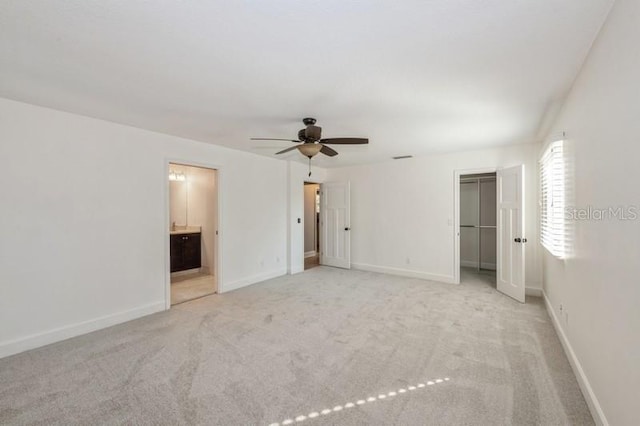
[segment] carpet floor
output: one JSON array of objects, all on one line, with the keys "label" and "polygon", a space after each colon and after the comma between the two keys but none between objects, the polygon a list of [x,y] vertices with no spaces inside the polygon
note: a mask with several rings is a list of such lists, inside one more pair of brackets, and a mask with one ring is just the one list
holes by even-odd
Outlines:
[{"label": "carpet floor", "polygon": [[365,272],[318,267],[293,276],[284,276],[225,294],[215,295],[180,304],[167,311],[0,360],[0,424],[136,424],[285,425],[290,423],[352,425],[586,425],[594,423],[541,299],[530,298],[522,305],[495,291],[489,284],[490,278],[463,272],[464,283],[458,286]]}]

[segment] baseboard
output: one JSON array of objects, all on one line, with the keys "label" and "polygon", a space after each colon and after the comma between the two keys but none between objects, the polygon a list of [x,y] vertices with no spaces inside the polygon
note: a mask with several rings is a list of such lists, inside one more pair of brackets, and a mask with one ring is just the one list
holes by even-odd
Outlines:
[{"label": "baseboard", "polygon": [[288,272],[285,268],[275,270],[255,275],[245,278],[228,283],[224,283],[220,286],[221,290],[218,293],[224,293],[235,290],[263,281],[284,275]]},{"label": "baseboard", "polygon": [[307,258],[316,256],[316,252],[315,250],[313,251],[309,251],[304,253],[304,257]]},{"label": "baseboard", "polygon": [[544,290],[541,291],[544,299],[547,311],[552,321],[554,327],[563,347],[588,406],[594,421],[599,425],[608,426],[609,424],[600,405],[598,400],[580,363],[566,335]]},{"label": "baseboard", "polygon": [[382,273],[406,277],[423,279],[428,280],[447,283],[455,283],[455,279],[451,276],[427,273],[426,272],[397,268],[357,263],[352,263],[351,266],[353,269],[365,271]]},{"label": "baseboard", "polygon": [[525,295],[530,296],[538,297],[542,297],[543,296],[543,292],[541,288],[537,287],[525,287]]},{"label": "baseboard", "polygon": [[299,266],[297,267],[292,267],[289,273],[291,275],[299,273],[304,272],[304,266]]},{"label": "baseboard", "polygon": [[164,301],[149,304],[141,307],[126,311],[108,315],[79,323],[56,328],[42,333],[35,334],[17,339],[0,343],[0,358],[9,356],[81,335],[122,323],[154,313],[166,310]]},{"label": "baseboard", "polygon": [[[477,268],[478,264],[478,261],[460,260],[460,266],[463,267]],[[481,269],[493,270],[497,270],[497,265],[494,263],[482,262],[481,265]]]}]

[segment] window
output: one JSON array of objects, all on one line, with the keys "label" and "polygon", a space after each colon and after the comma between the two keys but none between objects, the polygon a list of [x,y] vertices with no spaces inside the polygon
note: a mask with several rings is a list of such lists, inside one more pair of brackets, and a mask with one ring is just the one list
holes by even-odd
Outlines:
[{"label": "window", "polygon": [[557,141],[550,144],[540,159],[540,200],[541,204],[540,219],[540,235],[542,245],[553,255],[562,259],[565,255],[565,168],[563,150],[563,141]]}]

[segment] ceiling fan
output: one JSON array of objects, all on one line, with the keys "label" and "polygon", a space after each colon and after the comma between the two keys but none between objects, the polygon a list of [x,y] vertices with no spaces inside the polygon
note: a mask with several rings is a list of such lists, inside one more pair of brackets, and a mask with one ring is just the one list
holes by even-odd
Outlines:
[{"label": "ceiling fan", "polygon": [[[251,138],[251,140],[271,140],[286,141],[298,143],[298,145],[285,149],[276,153],[276,155],[283,154],[293,150],[298,149],[301,154],[309,158],[309,165],[312,157],[320,153],[332,157],[339,153],[326,144],[338,144],[342,145],[361,144],[368,144],[368,139],[364,138],[331,138],[321,139],[322,128],[315,125],[317,119],[308,117],[302,120],[306,127],[298,131],[298,139],[260,138]],[[312,174],[309,171],[309,176]]]}]

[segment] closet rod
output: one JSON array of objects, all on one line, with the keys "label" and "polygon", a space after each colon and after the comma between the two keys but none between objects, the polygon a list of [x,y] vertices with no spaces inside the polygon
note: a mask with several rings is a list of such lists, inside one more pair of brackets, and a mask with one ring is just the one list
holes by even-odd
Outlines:
[{"label": "closet rod", "polygon": [[483,181],[495,181],[496,179],[496,177],[485,177],[473,178],[469,178],[461,177],[460,180],[461,183],[474,183],[474,182],[482,180]]}]

